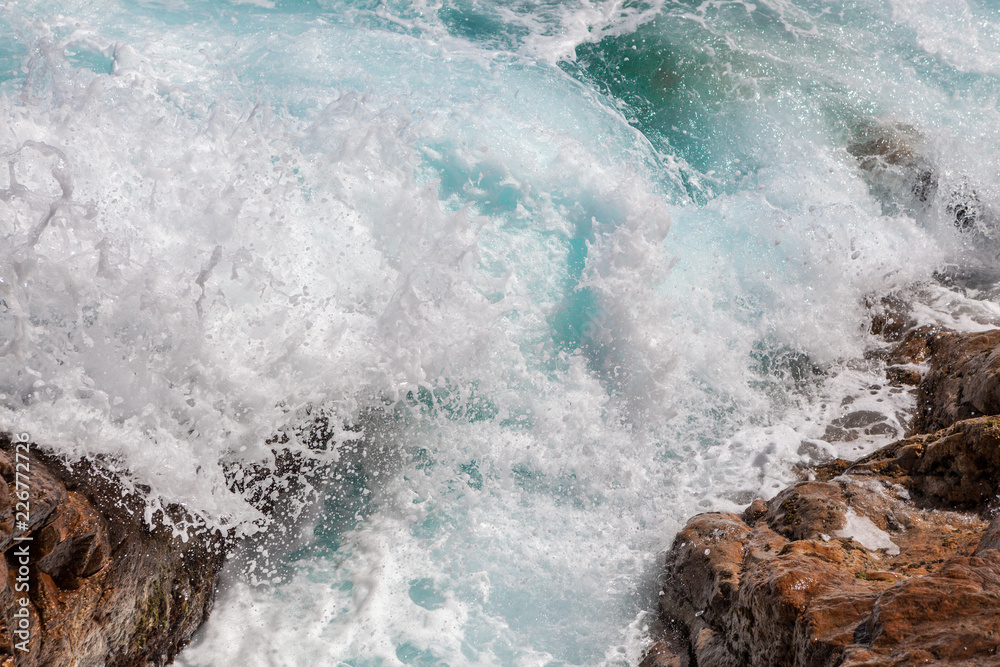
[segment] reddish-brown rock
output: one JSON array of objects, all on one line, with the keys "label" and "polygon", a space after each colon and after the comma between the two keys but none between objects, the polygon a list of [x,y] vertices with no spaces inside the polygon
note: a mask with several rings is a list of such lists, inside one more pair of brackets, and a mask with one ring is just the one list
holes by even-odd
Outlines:
[{"label": "reddish-brown rock", "polygon": [[666,559],[666,574],[661,606],[667,623],[679,628],[687,646],[671,647],[672,655],[691,655],[696,666],[794,666],[950,664],[998,665],[1000,657],[1000,521],[989,523],[984,516],[1000,488],[1000,429],[996,417],[962,421],[934,435],[914,437],[894,444],[854,464],[838,477],[795,484],[768,502],[756,501],[741,516],[721,513],[697,515],[678,533]]},{"label": "reddish-brown rock", "polygon": [[912,330],[890,355],[891,368],[903,370],[929,360],[928,368],[920,380],[918,390],[918,405],[913,426],[913,433],[929,433],[951,425],[957,421],[980,416],[1000,414],[1000,329],[979,333],[959,333],[927,327]]},{"label": "reddish-brown rock", "polygon": [[895,342],[900,340],[916,326],[916,322],[912,314],[910,304],[896,294],[889,294],[877,300],[868,300],[867,305],[872,317],[870,330],[872,334],[879,336],[885,340]]},{"label": "reddish-brown rock", "polygon": [[1000,417],[983,417],[959,422],[932,435],[918,435],[892,444],[860,460],[847,471],[857,475],[876,475],[902,484],[927,500],[939,501],[948,506],[971,508],[983,505],[1000,492]]},{"label": "reddish-brown rock", "polygon": [[[678,535],[666,557],[665,586],[660,598],[665,624],[673,633],[648,655],[671,665],[682,659],[693,666],[807,666],[1000,665],[1000,517],[995,517],[1000,496],[1000,398],[1000,330],[965,335],[929,327],[915,328],[901,304],[883,300],[872,328],[897,344],[885,357],[890,381],[917,385],[918,407],[911,435],[853,463],[837,459],[813,470],[808,481],[790,487],[768,502],[756,499],[741,515],[716,513],[695,516]],[[835,435],[845,424],[832,424],[828,432]]]},{"label": "reddish-brown rock", "polygon": [[654,643],[647,649],[639,666],[640,667],[690,667],[690,659],[686,651],[681,650],[680,643],[666,640],[662,640]]},{"label": "reddish-brown rock", "polygon": [[[84,461],[72,466],[32,450],[30,454],[16,452],[9,439],[0,435],[0,545],[6,557],[4,575],[0,579],[0,666],[45,667],[134,667],[169,664],[209,613],[223,556],[221,539],[201,534],[185,542],[163,529],[151,531],[143,520],[144,504],[136,495],[124,493],[115,477]],[[27,481],[30,520],[21,526],[18,503],[17,468]],[[30,636],[19,646],[25,635],[18,636],[13,632],[27,626]]]},{"label": "reddish-brown rock", "polygon": [[[874,607],[856,634],[856,643],[864,650],[848,652],[843,665],[916,665],[930,661],[938,664],[995,665],[1000,661],[1000,552],[991,549],[981,557],[954,557],[931,574],[906,580],[886,590],[876,601]],[[880,660],[873,663],[873,654]]]}]

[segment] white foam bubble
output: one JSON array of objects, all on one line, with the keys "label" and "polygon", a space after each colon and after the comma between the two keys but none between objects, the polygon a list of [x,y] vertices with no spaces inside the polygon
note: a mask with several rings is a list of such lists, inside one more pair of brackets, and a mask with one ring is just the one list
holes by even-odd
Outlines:
[{"label": "white foam bubble", "polygon": [[885,550],[888,555],[898,555],[900,551],[899,547],[891,540],[891,536],[880,528],[867,517],[857,515],[853,510],[848,509],[845,513],[846,522],[844,528],[835,532],[834,537],[850,538],[872,551]]}]

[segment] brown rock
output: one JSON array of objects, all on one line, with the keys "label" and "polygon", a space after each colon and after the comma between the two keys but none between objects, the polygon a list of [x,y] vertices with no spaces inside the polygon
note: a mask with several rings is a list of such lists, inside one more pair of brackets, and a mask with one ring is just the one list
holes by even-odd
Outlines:
[{"label": "brown rock", "polygon": [[877,475],[894,480],[928,499],[942,502],[949,506],[971,508],[985,503],[1000,491],[1000,418],[985,417],[963,421],[932,435],[918,435],[892,444],[858,461],[847,472],[856,475]]},{"label": "brown rock", "polygon": [[916,324],[911,313],[910,305],[898,296],[893,294],[881,297],[877,302],[870,302],[868,306],[872,313],[871,333],[892,342],[901,340]]},{"label": "brown rock", "polygon": [[818,653],[828,655],[835,649],[836,639],[850,634],[875,599],[874,585],[854,577],[847,568],[838,567],[838,561],[857,560],[842,543],[793,542],[785,545],[776,557],[754,568],[745,575],[746,586],[741,587],[732,620],[728,624],[734,656],[740,664],[791,664],[790,657],[798,653],[800,662],[804,657]]},{"label": "brown rock", "polygon": [[753,524],[766,515],[768,511],[768,504],[761,499],[754,499],[740,517],[748,524]]},{"label": "brown rock", "polygon": [[681,630],[671,649],[675,655],[691,654],[698,666],[880,666],[924,664],[997,665],[1000,636],[1000,518],[989,524],[982,518],[1000,489],[1000,427],[993,418],[962,421],[937,434],[917,436],[892,444],[826,481],[801,482],[766,503],[757,500],[743,515],[707,514],[694,517],[676,538],[666,558],[666,578],[660,605],[668,625]]},{"label": "brown rock", "polygon": [[[27,535],[46,523],[53,511],[68,500],[65,487],[43,466],[32,468],[29,459],[18,458],[16,452],[8,451],[0,462],[0,475],[6,484],[0,484],[6,493],[0,492],[0,543],[0,551],[4,551],[12,544],[15,537]],[[15,519],[19,511],[29,516],[25,526],[21,527]],[[0,440],[1,448],[6,440]],[[30,510],[25,512],[25,506]]]},{"label": "brown rock", "polygon": [[[0,665],[59,667],[101,665],[109,667],[164,665],[172,661],[210,611],[217,576],[224,559],[221,540],[213,535],[197,535],[185,542],[163,529],[151,531],[144,521],[144,503],[137,495],[124,493],[115,476],[87,461],[70,466],[31,447],[31,453],[17,452],[6,436],[0,438],[0,507],[0,544],[6,556],[6,577],[0,577]],[[26,476],[31,520],[19,528],[17,491],[23,491]],[[31,632],[24,652],[14,646],[21,638],[12,633],[26,626]],[[22,487],[17,487],[17,463],[22,473]]]},{"label": "brown rock", "polygon": [[1000,553],[991,550],[985,557],[960,557],[949,560],[938,570],[925,576],[907,580],[887,590],[878,598],[859,635],[858,644],[881,656],[882,664],[918,664],[929,657],[945,664],[997,664],[1000,647],[1000,564]]},{"label": "brown rock", "polygon": [[854,462],[838,458],[816,466],[811,470],[816,481],[829,481],[845,472]]},{"label": "brown rock", "polygon": [[947,427],[958,421],[980,416],[1000,414],[1000,330],[968,334],[943,331],[925,327],[915,330],[900,343],[891,355],[891,364],[920,363],[930,359],[929,369],[920,381],[918,392],[918,407],[912,429],[912,433],[928,433]]},{"label": "brown rock", "polygon": [[935,327],[923,326],[912,330],[890,351],[887,361],[890,365],[921,364],[927,361],[933,354],[935,344],[939,338],[950,336],[953,332],[945,331]]},{"label": "brown rock", "polygon": [[689,667],[690,661],[687,654],[678,652],[672,645],[664,641],[657,641],[646,652],[638,667]]},{"label": "brown rock", "polygon": [[785,490],[769,503],[767,521],[772,530],[792,540],[811,539],[822,533],[830,534],[844,526],[844,516],[847,506],[839,485],[831,482],[804,482]]},{"label": "brown rock", "polygon": [[984,555],[985,551],[993,549],[1000,549],[1000,515],[992,520],[979,542],[975,551],[975,555],[979,556]]},{"label": "brown rock", "polygon": [[675,538],[673,548],[667,562],[667,577],[678,582],[688,594],[688,600],[694,609],[703,611],[713,606],[724,607],[738,586],[745,541],[749,535],[749,527],[735,514],[713,514],[697,515]]},{"label": "brown rock", "polygon": [[107,520],[96,512],[88,500],[79,493],[69,492],[67,501],[50,523],[40,530],[36,547],[39,558],[37,562],[38,569],[52,577],[64,591],[76,588],[81,584],[81,578],[90,577],[105,567],[110,560]]}]

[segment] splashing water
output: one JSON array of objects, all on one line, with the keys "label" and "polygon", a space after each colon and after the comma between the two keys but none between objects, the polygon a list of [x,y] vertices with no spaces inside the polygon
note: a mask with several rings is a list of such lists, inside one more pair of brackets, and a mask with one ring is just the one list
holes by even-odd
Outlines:
[{"label": "splashing water", "polygon": [[[88,4],[30,0],[3,4],[0,74],[0,428],[24,430],[65,455],[98,457],[150,491],[150,517],[168,503],[183,503],[197,527],[254,533],[226,576],[213,616],[179,661],[186,665],[635,665],[653,622],[660,555],[686,517],[701,510],[737,510],[755,496],[769,497],[794,478],[793,466],[834,455],[855,457],[903,433],[913,397],[885,383],[869,330],[870,304],[891,293],[911,303],[916,319],[964,329],[985,329],[1000,322],[998,207],[1000,12],[985,3],[874,2],[490,1],[351,0],[222,2],[131,0]],[[265,517],[232,473],[268,461],[278,433],[289,450],[318,463],[298,494]],[[327,426],[318,449],[296,434],[318,414]]]}]

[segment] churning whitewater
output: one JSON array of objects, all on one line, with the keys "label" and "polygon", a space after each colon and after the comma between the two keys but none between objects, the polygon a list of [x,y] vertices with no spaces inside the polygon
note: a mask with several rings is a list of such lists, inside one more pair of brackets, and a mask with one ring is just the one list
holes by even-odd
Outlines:
[{"label": "churning whitewater", "polygon": [[[97,457],[147,493],[149,521],[177,502],[191,513],[174,530],[220,530],[246,537],[227,569],[212,617],[178,661],[184,665],[635,665],[654,625],[661,554],[687,516],[704,510],[739,510],[756,497],[769,498],[793,479],[796,464],[863,454],[905,433],[913,396],[886,384],[869,326],[885,295],[910,304],[919,320],[971,331],[999,325],[1000,10],[986,1],[638,0],[7,0],[0,7],[0,429],[25,431],[63,455]],[[276,447],[299,459],[302,468],[260,479]]]}]

